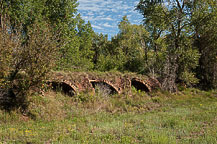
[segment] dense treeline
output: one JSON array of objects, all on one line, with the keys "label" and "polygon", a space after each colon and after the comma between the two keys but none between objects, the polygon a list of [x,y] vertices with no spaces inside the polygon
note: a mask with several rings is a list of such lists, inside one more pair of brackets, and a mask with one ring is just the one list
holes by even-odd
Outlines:
[{"label": "dense treeline", "polygon": [[177,90],[176,83],[181,83],[187,86],[198,86],[205,89],[216,88],[217,78],[216,72],[217,60],[217,41],[216,43],[217,35],[217,2],[214,0],[202,0],[198,1],[186,0],[169,0],[165,1],[161,0],[152,1],[148,0],[140,0],[136,9],[143,15],[144,19],[143,18],[144,23],[142,26],[129,24],[130,23],[125,16],[119,24],[119,33],[110,41],[104,40],[107,38],[100,35],[97,38],[102,40],[93,41],[98,50],[97,55],[98,60],[95,60],[98,70],[104,71],[114,69],[122,71],[131,71],[150,75],[154,77],[161,77],[162,86],[164,89],[172,92]]},{"label": "dense treeline", "polygon": [[[137,6],[137,10],[144,16],[144,25],[146,29],[150,32],[151,42],[152,48],[154,48],[156,53],[160,52],[164,54],[164,59],[162,72],[164,73],[160,75],[164,78],[162,85],[166,90],[172,90],[175,86],[175,82],[181,81],[188,85],[196,84],[200,84],[206,87],[212,88],[216,87],[216,57],[217,49],[216,44],[217,32],[216,34],[217,2],[214,0],[187,0],[153,1],[141,0]],[[163,43],[165,47],[161,47]],[[156,42],[161,41],[160,44]]]},{"label": "dense treeline", "polygon": [[85,22],[77,12],[76,8],[78,5],[77,0],[0,0],[0,91],[13,91],[17,97],[19,95],[22,97],[28,95],[32,88],[41,87],[50,70],[85,71],[93,70],[102,71],[108,71],[113,70],[134,72],[160,78],[164,89],[173,92],[177,90],[177,83],[189,86],[199,86],[205,89],[216,88],[217,70],[217,0],[169,0],[165,1],[161,0],[140,0],[135,9],[143,15],[143,25],[139,25],[131,24],[126,16],[120,21],[118,34],[108,41],[108,35],[99,34],[95,33],[92,28],[90,22]]}]

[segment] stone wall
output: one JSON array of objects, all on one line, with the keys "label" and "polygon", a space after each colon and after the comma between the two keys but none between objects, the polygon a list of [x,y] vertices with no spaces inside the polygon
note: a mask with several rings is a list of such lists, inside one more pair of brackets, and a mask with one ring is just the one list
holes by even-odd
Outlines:
[{"label": "stone wall", "polygon": [[112,93],[123,94],[121,93],[131,94],[131,87],[133,86],[137,89],[143,91],[150,92],[154,89],[156,88],[160,88],[161,86],[158,80],[147,76],[134,74],[135,73],[130,73],[124,74],[117,72],[107,72],[103,73],[87,72],[52,72],[48,81],[49,84],[53,85],[55,85],[59,83],[60,88],[62,86],[63,88],[61,89],[65,90],[70,89],[65,87],[71,87],[71,90],[73,90],[74,94],[77,94],[85,92],[87,93],[94,94],[95,92],[95,86],[98,85],[103,85],[105,89],[105,87],[106,87],[111,90]]}]

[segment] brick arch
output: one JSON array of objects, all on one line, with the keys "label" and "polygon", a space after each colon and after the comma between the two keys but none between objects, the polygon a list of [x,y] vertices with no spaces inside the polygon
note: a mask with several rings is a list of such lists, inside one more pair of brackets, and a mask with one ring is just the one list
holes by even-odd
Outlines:
[{"label": "brick arch", "polygon": [[70,96],[75,96],[73,95],[77,94],[77,88],[69,82],[68,81],[64,81],[64,80],[62,81],[49,81],[48,83],[52,88],[52,89],[56,91],[57,90],[59,89],[64,93]]},{"label": "brick arch", "polygon": [[108,81],[104,80],[90,80],[90,82],[92,85],[95,91],[95,89],[98,84],[101,88],[105,87],[109,89],[110,90],[109,94],[120,94],[120,92],[119,88],[115,87],[113,84]]},{"label": "brick arch", "polygon": [[151,87],[144,81],[140,79],[136,78],[132,78],[131,81],[131,86],[133,86],[138,90],[139,90],[147,92],[151,92]]}]

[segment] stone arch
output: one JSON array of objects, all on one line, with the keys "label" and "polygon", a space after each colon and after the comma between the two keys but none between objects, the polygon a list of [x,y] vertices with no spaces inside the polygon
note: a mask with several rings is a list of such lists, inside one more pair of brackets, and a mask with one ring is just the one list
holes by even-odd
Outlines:
[{"label": "stone arch", "polygon": [[154,78],[151,78],[151,77],[145,82],[147,83],[148,81],[148,85],[150,85],[152,89],[152,90],[156,88],[161,88],[161,84],[158,79]]},{"label": "stone arch", "polygon": [[135,78],[131,79],[131,86],[133,86],[138,90],[144,91],[147,92],[151,92],[151,87],[143,81],[139,79]]},{"label": "stone arch", "polygon": [[101,90],[107,92],[109,95],[114,94],[119,94],[120,93],[118,87],[117,89],[114,85],[107,81],[103,80],[90,80],[90,82],[92,85],[95,91],[96,91],[96,87],[97,87]]},{"label": "stone arch", "polygon": [[59,90],[64,93],[68,95],[69,96],[74,96],[76,93],[76,87],[69,83],[70,82],[64,81],[59,82],[57,81],[51,81],[47,83],[52,87],[52,89],[56,91]]}]

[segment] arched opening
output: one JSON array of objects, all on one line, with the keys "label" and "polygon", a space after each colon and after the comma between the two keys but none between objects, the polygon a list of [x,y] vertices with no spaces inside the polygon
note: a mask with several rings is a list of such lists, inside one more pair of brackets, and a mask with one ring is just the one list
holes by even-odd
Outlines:
[{"label": "arched opening", "polygon": [[111,85],[103,81],[91,81],[91,83],[94,89],[95,89],[95,93],[99,93],[105,95],[109,95],[118,94],[118,91]]},{"label": "arched opening", "polygon": [[145,91],[146,92],[150,92],[149,88],[142,82],[136,79],[132,79],[131,82],[131,86],[133,86],[138,90]]},{"label": "arched opening", "polygon": [[71,86],[64,82],[49,82],[49,85],[51,85],[53,90],[58,91],[60,91],[69,96],[73,96],[77,93],[75,91]]}]

